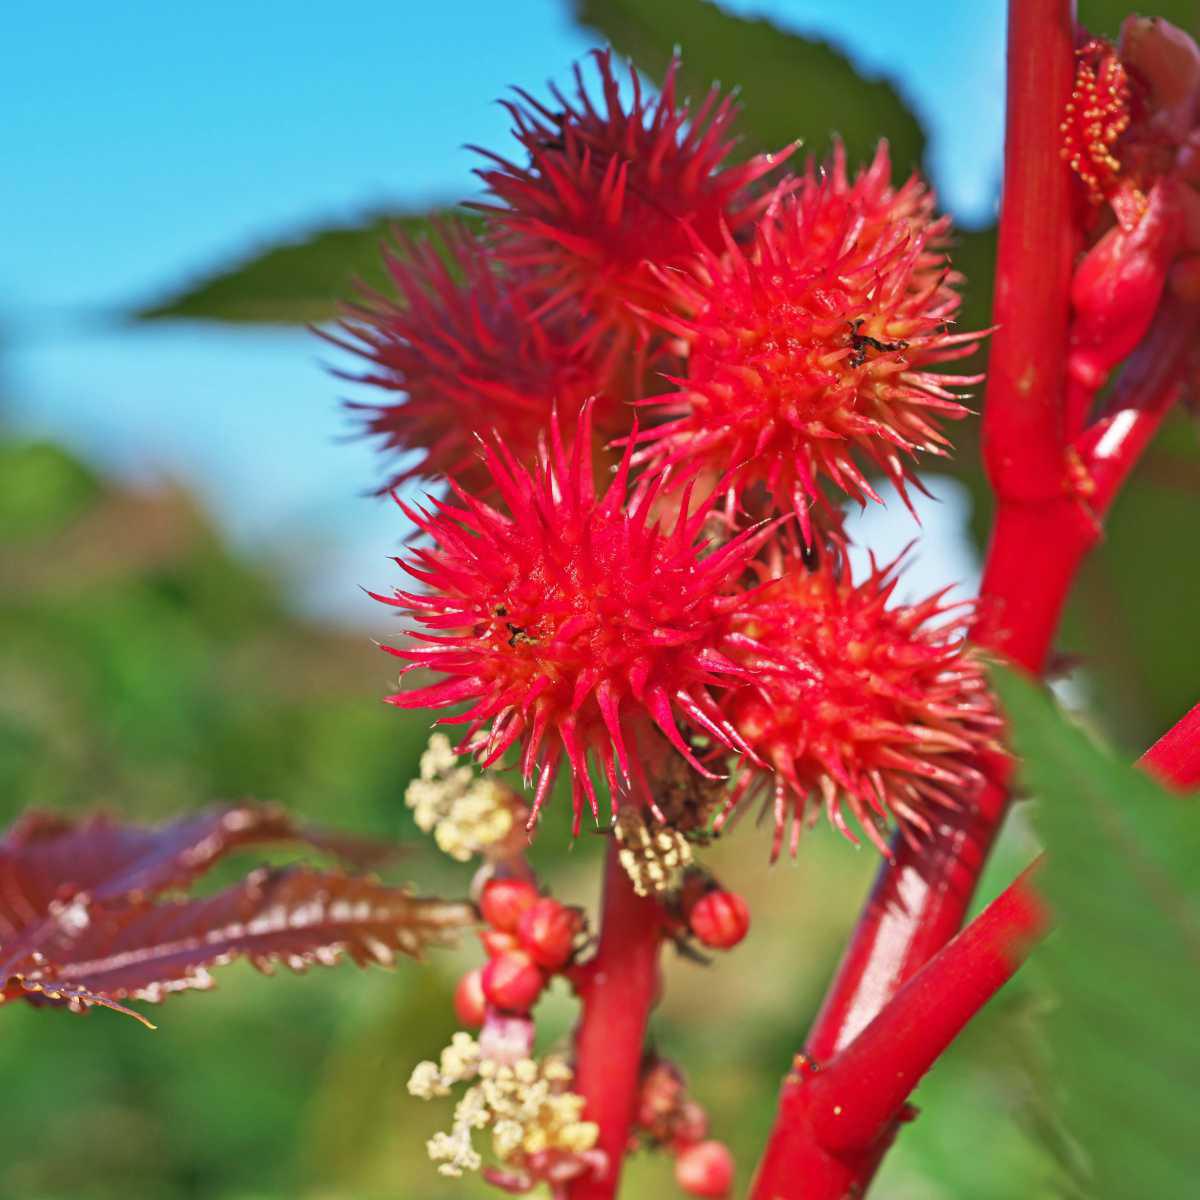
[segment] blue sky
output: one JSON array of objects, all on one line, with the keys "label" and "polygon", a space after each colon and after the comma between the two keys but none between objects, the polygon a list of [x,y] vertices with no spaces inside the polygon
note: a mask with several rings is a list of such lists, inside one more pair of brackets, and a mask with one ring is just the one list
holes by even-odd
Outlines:
[{"label": "blue sky", "polygon": [[[119,327],[104,318],[271,240],[375,209],[454,199],[472,191],[470,142],[503,148],[508,120],[494,101],[514,82],[538,89],[598,40],[571,23],[567,0],[462,0],[452,7],[391,0],[337,7],[220,0],[198,5],[70,0],[58,5],[19,5],[7,13],[0,85],[6,116],[7,180],[0,194],[0,372],[7,420],[22,429],[66,441],[105,466],[143,479],[170,472],[195,485],[238,539],[288,566],[306,603],[340,618],[374,622],[355,585],[381,586],[391,578],[385,558],[402,532],[395,512],[359,497],[374,472],[367,447],[339,443],[338,386],[320,368],[321,353],[308,335],[193,325]],[[949,208],[970,224],[987,219],[994,205],[1002,138],[1003,0],[909,0],[898,23],[895,5],[881,0],[737,0],[724,6],[839,43],[865,73],[891,78],[927,124],[934,180]],[[928,551],[912,586],[969,574],[959,507],[952,497],[925,517]],[[890,546],[911,536],[911,523],[890,516],[862,534]]]}]

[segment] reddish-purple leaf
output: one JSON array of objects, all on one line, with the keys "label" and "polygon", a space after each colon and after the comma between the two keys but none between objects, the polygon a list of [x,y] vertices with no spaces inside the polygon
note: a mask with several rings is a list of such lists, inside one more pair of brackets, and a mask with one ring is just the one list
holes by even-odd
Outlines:
[{"label": "reddish-purple leaf", "polygon": [[147,899],[168,889],[182,889],[229,852],[251,845],[279,842],[307,845],[335,855],[354,867],[375,866],[390,856],[391,848],[368,840],[299,825],[284,809],[274,805],[211,808],[157,828],[122,825],[103,813],[75,821],[62,815],[33,811],[22,816],[0,843],[0,938],[29,922],[35,913],[44,913],[50,903],[84,891],[95,901]]},{"label": "reddish-purple leaf", "polygon": [[18,998],[83,1010],[98,1004],[128,1013],[121,1001],[128,998],[156,1001],[175,991],[211,987],[209,968],[242,956],[266,972],[281,963],[299,971],[313,963],[330,964],[345,955],[360,965],[392,962],[397,952],[418,956],[426,946],[444,943],[477,919],[470,903],[417,898],[405,889],[387,886],[373,879],[303,868],[256,870],[238,885],[204,899],[164,898],[166,891],[177,893],[230,851],[252,844],[286,842],[318,848],[359,865],[387,855],[376,842],[301,828],[281,808],[265,806],[212,809],[155,830],[123,825],[103,815],[77,820],[41,813],[29,813],[0,840],[0,1002]]},{"label": "reddish-purple leaf", "polygon": [[76,985],[60,981],[50,982],[14,976],[0,992],[0,1003],[13,999],[25,999],[34,1004],[47,1003],[55,1006],[66,1005],[71,1011],[81,1013],[94,1006],[101,1006],[132,1017],[151,1030],[158,1028],[140,1013],[110,998],[89,991]]},{"label": "reddish-purple leaf", "polygon": [[39,948],[43,961],[22,971],[23,982],[64,980],[104,998],[159,1001],[174,991],[212,987],[208,969],[240,957],[269,973],[278,963],[302,972],[312,964],[331,965],[344,955],[360,965],[393,963],[397,952],[418,957],[427,945],[443,944],[477,919],[470,904],[417,898],[405,889],[386,886],[373,880],[298,868],[257,870],[241,883],[208,898],[133,905],[115,909],[95,907],[72,922],[60,922],[53,935]]}]

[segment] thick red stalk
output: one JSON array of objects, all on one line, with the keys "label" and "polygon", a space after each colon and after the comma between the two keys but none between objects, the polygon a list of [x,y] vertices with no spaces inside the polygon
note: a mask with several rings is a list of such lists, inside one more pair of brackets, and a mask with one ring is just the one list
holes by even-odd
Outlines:
[{"label": "thick red stalk", "polygon": [[[999,504],[981,587],[981,621],[976,640],[1036,672],[1043,668],[1067,595],[1081,561],[1101,535],[1101,517],[1176,397],[1185,355],[1197,329],[1195,312],[1168,300],[1123,372],[1107,414],[1071,447],[1062,444],[1062,380],[1073,235],[1065,168],[1059,159],[1057,122],[1072,75],[1072,5],[1042,0],[1013,0],[1010,22],[1010,60],[1009,137],[995,318],[1006,333],[993,343],[985,429],[985,458]],[[984,763],[991,783],[970,809],[950,817],[922,847],[896,843],[894,861],[883,866],[806,1046],[808,1063],[830,1059],[870,1024],[886,1003],[959,929],[1007,807],[1007,767],[1001,758]],[[814,1140],[811,1123],[796,1118],[807,1104],[804,1073],[793,1073],[783,1085],[779,1112],[752,1195],[759,1200],[827,1200],[849,1194],[818,1165],[825,1152]],[[863,1194],[887,1145],[879,1143],[846,1178]],[[1045,230],[1058,227],[1066,246]]]},{"label": "thick red stalk", "polygon": [[[1025,872],[981,914],[925,964],[848,1046],[823,1066],[801,1055],[780,1108],[790,1127],[804,1136],[773,1140],[762,1165],[756,1195],[831,1200],[860,1195],[894,1137],[899,1122],[906,1118],[908,1095],[963,1028],[1013,974],[1048,927],[1048,914],[1031,887],[1030,876],[1036,865]],[[770,1191],[761,1190],[763,1177],[777,1180]]]},{"label": "thick red stalk", "polygon": [[[1086,499],[1056,499],[1040,505],[1000,502],[985,572],[980,640],[1033,671],[1042,669],[1068,590],[1081,560],[1102,535],[1099,521],[1178,394],[1183,363],[1196,334],[1197,317],[1168,302],[1124,370],[1106,416],[1081,437],[1076,450],[1091,484]],[[991,783],[971,808],[947,818],[934,837],[917,848],[898,841],[892,862],[883,864],[838,973],[809,1037],[805,1052],[817,1063],[829,1059],[865,1029],[897,990],[959,930],[1007,806],[1006,760],[995,757],[984,764]],[[813,1148],[789,1145],[809,1138],[808,1127],[788,1120],[803,1079],[791,1075],[783,1085],[779,1113],[753,1195],[760,1198],[792,1197],[776,1167]],[[804,1200],[838,1197],[843,1193],[814,1190]],[[869,1181],[877,1160],[858,1179]]]},{"label": "thick red stalk", "polygon": [[[1059,155],[1059,121],[1073,81],[1073,5],[1067,0],[1012,0],[1009,27],[1008,131],[995,306],[998,327],[992,346],[985,423],[985,459],[1000,502],[982,587],[985,624],[982,639],[1034,670],[1040,669],[1077,563],[1095,535],[1094,521],[1064,493],[1065,457],[1060,425],[1073,243],[1069,171]],[[945,822],[935,838],[917,850],[898,844],[894,862],[881,872],[830,993],[811,1033],[807,1051],[818,1059],[830,1056],[866,1025],[891,994],[959,929],[991,839],[979,834],[996,826],[1004,811],[1003,771],[997,762],[989,773],[996,779],[972,811]]]},{"label": "thick red stalk", "polygon": [[875,1018],[813,1081],[813,1117],[819,1141],[834,1152],[871,1144],[898,1113],[919,1081],[967,1024],[1015,972],[1050,926],[1048,912],[1031,885],[1035,863],[919,970]]},{"label": "thick red stalk", "polygon": [[1000,217],[987,407],[984,417],[985,461],[992,483],[1001,499],[1035,501],[1059,494],[1065,441],[1063,395],[1073,259],[1077,248],[1070,171],[1060,155],[1060,124],[1074,81],[1074,5],[1072,0],[1012,0],[1009,8],[1005,167]]},{"label": "thick red stalk", "polygon": [[606,1154],[609,1166],[604,1178],[585,1177],[569,1185],[565,1194],[572,1200],[610,1200],[615,1196],[635,1114],[647,1023],[659,986],[659,955],[663,934],[663,912],[655,900],[638,896],[618,859],[616,841],[611,842],[606,862],[600,938],[596,954],[574,981],[584,1006],[576,1036],[575,1090],[584,1096],[586,1117],[600,1124],[598,1148]]},{"label": "thick red stalk", "polygon": [[1198,703],[1170,729],[1159,738],[1139,760],[1139,765],[1163,782],[1174,787],[1187,790],[1200,787],[1200,703]]},{"label": "thick red stalk", "polygon": [[[966,1025],[1007,982],[1050,927],[1050,914],[1033,887],[1041,857],[916,973],[849,1044],[822,1066],[806,1056],[798,1057],[785,1098],[788,1123],[805,1135],[772,1145],[778,1160],[763,1164],[775,1177],[803,1180],[805,1200],[822,1200],[861,1195],[908,1112],[907,1101],[913,1090]],[[1179,787],[1200,783],[1200,703],[1169,730],[1141,758],[1138,765]]]}]

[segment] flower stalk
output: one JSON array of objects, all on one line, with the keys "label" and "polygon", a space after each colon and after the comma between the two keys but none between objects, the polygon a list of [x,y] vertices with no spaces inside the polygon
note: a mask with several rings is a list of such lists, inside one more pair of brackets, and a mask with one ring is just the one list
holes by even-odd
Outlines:
[{"label": "flower stalk", "polygon": [[[785,1085],[780,1110],[794,1136],[772,1139],[751,1196],[782,1200],[803,1195],[804,1200],[837,1200],[864,1192],[903,1121],[911,1117],[907,1098],[961,1031],[1011,977],[1051,927],[1051,915],[1035,889],[1045,856],[1040,856],[1004,892],[914,974],[853,1039],[823,1064],[806,1055],[800,1055]],[[1147,749],[1138,764],[1149,773],[1179,788],[1200,787],[1200,707],[1199,703]],[[778,1184],[782,1180],[804,1180],[803,1192]]]},{"label": "flower stalk", "polygon": [[1152,745],[1139,761],[1139,765],[1161,781],[1178,789],[1189,790],[1200,788],[1200,703],[1198,703]]},{"label": "flower stalk", "polygon": [[617,843],[611,841],[606,858],[600,934],[596,954],[572,978],[583,1005],[575,1043],[576,1063],[574,1088],[584,1097],[589,1118],[599,1124],[601,1132],[597,1148],[605,1154],[606,1169],[578,1179],[566,1191],[570,1200],[611,1200],[616,1194],[635,1114],[647,1023],[659,989],[659,954],[664,934],[663,913],[656,899],[638,895],[619,860]]},{"label": "flower stalk", "polygon": [[863,1193],[902,1121],[912,1116],[906,1102],[914,1087],[977,1012],[1006,984],[1049,927],[1047,911],[1032,887],[1036,862],[914,975],[849,1045],[824,1065],[799,1055],[781,1106],[792,1129],[803,1129],[806,1136],[772,1140],[751,1196],[765,1198],[803,1197],[807,1200],[836,1200]]}]

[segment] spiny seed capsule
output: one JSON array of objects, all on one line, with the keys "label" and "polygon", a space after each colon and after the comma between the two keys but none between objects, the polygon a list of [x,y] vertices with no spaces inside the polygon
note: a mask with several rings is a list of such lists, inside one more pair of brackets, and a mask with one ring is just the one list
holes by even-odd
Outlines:
[{"label": "spiny seed capsule", "polygon": [[709,505],[685,508],[659,526],[652,493],[629,504],[630,450],[604,492],[598,495],[593,476],[590,417],[584,412],[578,441],[569,450],[554,422],[544,463],[530,474],[498,443],[484,455],[508,510],[505,514],[456,489],[457,505],[439,503],[433,513],[402,508],[433,543],[415,549],[400,565],[424,587],[386,600],[427,628],[393,654],[407,662],[407,671],[423,668],[442,674],[437,682],[386,698],[402,708],[446,708],[467,703],[467,710],[442,719],[468,726],[461,747],[473,751],[485,767],[519,746],[526,782],[538,773],[532,824],[561,766],[571,769],[576,830],[586,804],[598,821],[599,808],[588,760],[603,770],[613,799],[632,795],[648,805],[654,801],[640,761],[660,734],[696,770],[711,777],[680,730],[685,721],[730,750],[745,749],[734,729],[720,718],[712,688],[745,677],[732,663],[726,632],[743,596],[736,586],[770,527],[754,528],[713,550],[703,540]]},{"label": "spiny seed capsule", "polygon": [[671,60],[657,98],[645,94],[640,76],[630,67],[628,88],[617,80],[610,50],[592,54],[600,79],[602,99],[594,99],[579,67],[575,69],[576,97],[552,87],[552,108],[523,93],[508,108],[528,163],[520,165],[484,151],[493,164],[479,173],[500,204],[481,207],[497,225],[496,249],[503,262],[551,294],[545,308],[590,317],[596,336],[620,348],[645,339],[646,327],[638,308],[660,306],[665,288],[647,266],[651,261],[673,269],[690,257],[697,243],[719,250],[724,237],[744,235],[791,181],[756,187],[790,155],[791,148],[730,164],[736,104],[714,88],[696,110],[678,97],[679,59]]}]

